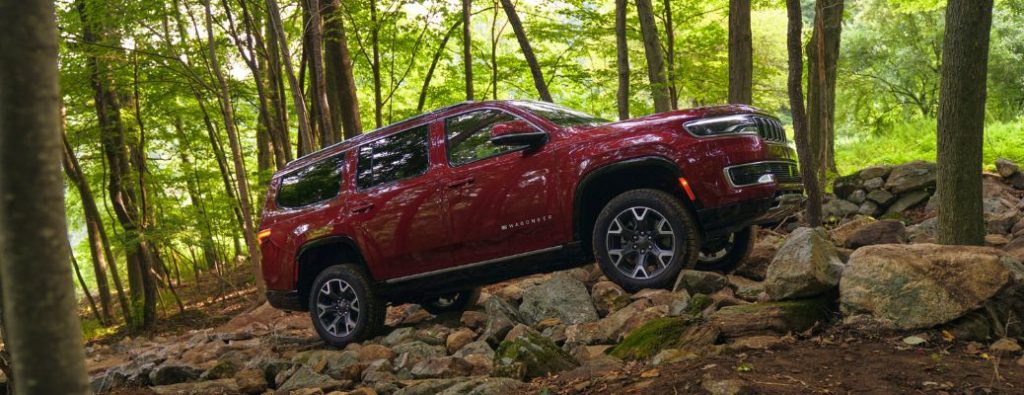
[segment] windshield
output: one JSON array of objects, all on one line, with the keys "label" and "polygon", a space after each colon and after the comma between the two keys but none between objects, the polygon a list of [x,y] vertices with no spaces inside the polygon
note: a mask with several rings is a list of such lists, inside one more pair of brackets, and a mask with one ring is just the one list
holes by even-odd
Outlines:
[{"label": "windshield", "polygon": [[595,125],[608,122],[608,121],[582,112],[553,104],[544,102],[524,101],[515,101],[514,104],[550,121],[562,127],[569,127],[583,125]]}]

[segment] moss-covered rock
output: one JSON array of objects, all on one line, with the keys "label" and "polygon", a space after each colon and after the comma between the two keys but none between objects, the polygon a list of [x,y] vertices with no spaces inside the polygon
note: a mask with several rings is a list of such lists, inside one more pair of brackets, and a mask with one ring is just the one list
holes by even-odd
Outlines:
[{"label": "moss-covered rock", "polygon": [[628,334],[621,343],[612,348],[609,352],[610,355],[623,359],[644,359],[652,357],[662,350],[672,348],[687,349],[699,349],[715,342],[718,337],[718,331],[713,327],[702,324],[700,320],[687,317],[669,317],[651,320]]},{"label": "moss-covered rock", "polygon": [[801,332],[810,329],[816,322],[829,320],[833,302],[827,296],[818,298],[793,300],[775,302],[757,303],[724,307],[710,316],[711,323],[721,330],[723,336],[732,338],[757,335],[774,334],[782,335],[791,332]]},{"label": "moss-covered rock", "polygon": [[513,340],[502,342],[495,353],[493,376],[502,377],[510,377],[518,379],[540,377],[552,373],[571,369],[580,365],[570,354],[561,349],[549,339],[535,332],[529,331]]}]

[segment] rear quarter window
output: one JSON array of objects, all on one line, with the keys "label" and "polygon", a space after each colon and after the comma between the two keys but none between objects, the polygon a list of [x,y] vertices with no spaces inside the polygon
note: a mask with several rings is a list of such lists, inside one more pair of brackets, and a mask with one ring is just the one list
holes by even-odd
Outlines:
[{"label": "rear quarter window", "polygon": [[283,176],[277,195],[277,206],[287,208],[297,208],[328,200],[337,196],[341,188],[341,177],[344,161],[344,153],[315,163]]}]

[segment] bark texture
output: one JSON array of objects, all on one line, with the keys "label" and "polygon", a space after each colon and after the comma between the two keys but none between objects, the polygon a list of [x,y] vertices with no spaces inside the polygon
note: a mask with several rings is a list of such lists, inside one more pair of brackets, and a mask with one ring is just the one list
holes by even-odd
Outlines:
[{"label": "bark texture", "polygon": [[0,26],[4,26],[6,32],[0,36],[0,117],[0,286],[2,290],[5,345],[11,354],[17,394],[86,394],[90,392],[86,372],[80,325],[77,315],[69,253],[64,205],[64,189],[59,158],[62,154],[61,139],[60,93],[58,83],[58,45],[54,2],[35,0],[0,2]]},{"label": "bark texture", "polygon": [[834,159],[834,133],[836,74],[839,53],[842,17],[844,6],[844,0],[817,0],[815,4],[816,14],[811,38],[807,48],[808,64],[808,115],[812,149],[819,155],[819,179],[824,182],[826,169],[836,170]]},{"label": "bark texture", "polygon": [[943,46],[937,138],[937,192],[939,200],[937,241],[942,244],[961,245],[983,245],[985,233],[983,213],[981,179],[986,92],[986,79],[993,5],[993,0],[949,0],[946,12],[946,27]]},{"label": "bark texture", "polygon": [[752,104],[752,76],[753,72],[751,20],[750,0],[730,0],[729,17],[729,46],[728,51],[729,81],[728,102],[734,104]]},{"label": "bark texture", "polygon": [[615,24],[617,63],[618,86],[617,95],[617,106],[620,121],[630,118],[629,106],[630,92],[630,73],[629,56],[627,34],[627,24],[628,0],[616,0],[615,11]]},{"label": "bark texture", "polygon": [[472,54],[471,23],[471,14],[472,0],[462,0],[462,22],[463,58],[465,85],[466,100],[474,100],[473,79]]},{"label": "bark texture", "polygon": [[535,87],[537,89],[540,99],[547,102],[553,102],[541,69],[528,39],[521,21],[511,1],[512,0],[501,0],[501,4],[512,27],[532,75]]},{"label": "bark texture", "polygon": [[648,74],[655,112],[665,112],[671,110],[671,97],[668,87],[661,42],[657,27],[651,0],[636,0],[637,7],[647,62]]},{"label": "bark texture", "polygon": [[331,116],[335,140],[341,137],[346,139],[362,134],[362,126],[359,111],[359,103],[353,73],[353,61],[348,45],[340,0],[323,0],[324,6],[324,42],[327,94],[329,105],[332,110]]},{"label": "bark texture", "polygon": [[816,158],[811,149],[803,95],[802,80],[803,64],[802,41],[802,16],[800,0],[787,0],[787,36],[788,70],[787,86],[793,123],[794,133],[801,172],[804,173],[803,182],[804,188],[807,195],[805,221],[813,227],[821,225],[822,219],[822,188],[818,178],[813,176],[817,167]]}]

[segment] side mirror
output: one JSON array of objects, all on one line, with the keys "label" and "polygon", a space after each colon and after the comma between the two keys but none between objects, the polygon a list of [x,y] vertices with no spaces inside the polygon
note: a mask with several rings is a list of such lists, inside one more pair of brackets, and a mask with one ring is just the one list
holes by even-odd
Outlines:
[{"label": "side mirror", "polygon": [[491,143],[500,146],[537,146],[546,142],[547,138],[547,133],[536,129],[527,122],[520,120],[506,122],[495,124],[491,129],[491,135],[490,139]]}]

